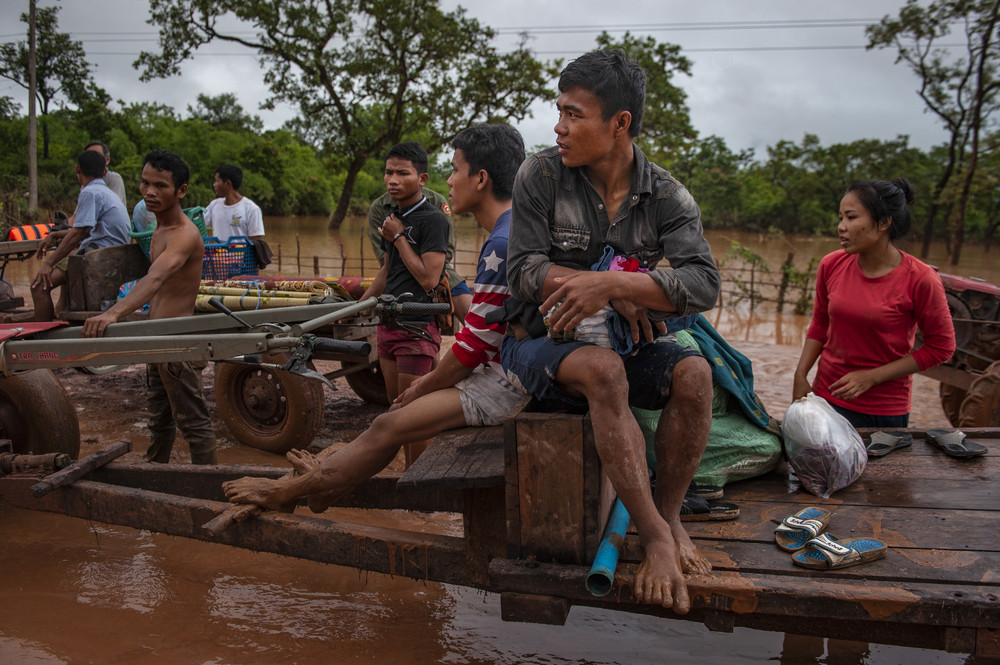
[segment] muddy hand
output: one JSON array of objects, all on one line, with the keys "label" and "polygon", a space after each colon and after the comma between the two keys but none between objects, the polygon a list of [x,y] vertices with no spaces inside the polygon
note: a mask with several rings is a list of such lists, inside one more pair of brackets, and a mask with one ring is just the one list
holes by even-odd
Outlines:
[{"label": "muddy hand", "polygon": [[605,291],[609,285],[605,272],[579,272],[572,275],[554,278],[555,283],[560,285],[538,308],[543,314],[548,313],[550,325],[556,332],[573,329],[587,317],[596,313],[610,301],[610,295]]}]

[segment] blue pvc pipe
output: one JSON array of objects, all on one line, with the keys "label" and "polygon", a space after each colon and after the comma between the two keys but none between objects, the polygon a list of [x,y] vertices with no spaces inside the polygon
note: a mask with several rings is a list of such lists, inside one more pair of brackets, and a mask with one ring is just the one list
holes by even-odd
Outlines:
[{"label": "blue pvc pipe", "polygon": [[598,597],[607,595],[613,587],[615,571],[623,545],[630,517],[621,500],[616,498],[610,514],[602,540],[590,571],[586,580],[586,587],[593,595]]}]

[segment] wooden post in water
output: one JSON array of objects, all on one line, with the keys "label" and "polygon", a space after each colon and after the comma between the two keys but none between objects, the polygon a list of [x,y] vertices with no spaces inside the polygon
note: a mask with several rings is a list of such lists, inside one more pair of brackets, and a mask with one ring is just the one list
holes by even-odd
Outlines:
[{"label": "wooden post in water", "polygon": [[283,274],[282,267],[282,247],[280,243],[277,246],[277,257],[278,273],[279,275]]},{"label": "wooden post in water", "polygon": [[750,301],[750,309],[752,312],[755,308],[754,290],[755,286],[755,264],[751,262],[750,267],[750,291],[749,295]]},{"label": "wooden post in water", "polygon": [[301,254],[300,237],[297,231],[295,235],[296,241],[296,276],[301,272]]},{"label": "wooden post in water", "polygon": [[364,242],[365,238],[363,234],[359,238],[359,243],[360,269],[360,275],[362,278],[365,274],[364,255]]},{"label": "wooden post in water", "polygon": [[313,255],[313,275],[317,277],[320,275],[319,264],[319,259],[318,255]]},{"label": "wooden post in water", "polygon": [[782,312],[791,271],[793,268],[794,252],[789,252],[781,268],[782,274],[777,299],[777,311],[780,315]]}]

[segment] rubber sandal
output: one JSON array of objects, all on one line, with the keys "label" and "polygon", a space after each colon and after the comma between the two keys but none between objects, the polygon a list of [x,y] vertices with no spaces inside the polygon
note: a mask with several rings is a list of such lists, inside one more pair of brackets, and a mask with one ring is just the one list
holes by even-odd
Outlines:
[{"label": "rubber sandal", "polygon": [[810,540],[805,545],[811,549],[793,555],[792,560],[795,564],[806,568],[823,570],[844,568],[884,558],[887,550],[885,543],[874,539],[862,539],[842,542],[838,542],[832,539],[829,534],[823,534]]},{"label": "rubber sandal", "polygon": [[807,507],[793,515],[785,518],[775,530],[775,537],[776,543],[780,549],[790,552],[795,552],[806,546],[807,542],[823,533],[826,529],[829,523],[831,515],[830,511],[814,507]]},{"label": "rubber sandal", "polygon": [[[724,495],[724,490],[721,486],[709,485],[701,485],[692,480],[687,491],[707,500],[722,498]],[[656,475],[654,471],[649,471],[650,485],[652,491],[655,492],[656,486]]]},{"label": "rubber sandal", "polygon": [[969,458],[982,456],[988,453],[987,447],[966,439],[966,435],[958,430],[928,429],[925,434],[927,442],[942,450],[946,454],[955,458]]},{"label": "rubber sandal", "polygon": [[724,494],[724,491],[722,487],[713,485],[700,485],[692,481],[688,491],[693,493],[707,500],[723,498]]},{"label": "rubber sandal", "polygon": [[870,437],[870,442],[867,444],[866,449],[869,457],[882,457],[896,450],[912,445],[913,439],[911,434],[903,432],[886,432],[878,431],[872,433]]},{"label": "rubber sandal", "polygon": [[709,501],[694,493],[689,491],[685,496],[680,513],[680,521],[711,521],[734,520],[738,518],[740,510],[736,504],[722,501]]}]

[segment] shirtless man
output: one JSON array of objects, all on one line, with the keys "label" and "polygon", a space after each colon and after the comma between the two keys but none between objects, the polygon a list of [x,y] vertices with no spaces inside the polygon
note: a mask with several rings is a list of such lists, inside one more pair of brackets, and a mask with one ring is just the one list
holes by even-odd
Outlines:
[{"label": "shirtless man", "polygon": [[[123,299],[104,312],[84,321],[83,332],[84,337],[101,337],[107,326],[149,303],[149,319],[191,316],[200,283],[204,246],[199,230],[183,212],[180,203],[187,192],[189,169],[179,156],[165,150],[155,150],[146,155],[141,177],[140,192],[148,210],[156,216],[157,225],[151,240],[150,251],[151,264],[148,272]],[[145,457],[150,461],[167,464],[178,426],[189,444],[192,460],[196,464],[216,464],[216,444],[214,431],[202,391],[201,371],[206,362],[172,362],[148,365],[151,444]]]},{"label": "shirtless man", "polygon": [[402,444],[428,439],[444,430],[465,426],[498,425],[524,395],[508,382],[496,358],[507,324],[484,321],[490,312],[500,309],[509,296],[506,279],[506,263],[511,191],[515,174],[524,157],[523,140],[516,130],[506,125],[492,124],[470,127],[454,137],[453,171],[448,180],[450,205],[458,214],[471,213],[490,235],[481,249],[467,325],[456,333],[456,342],[431,372],[416,379],[396,400],[397,407],[376,418],[369,429],[345,446],[330,454],[325,449],[317,458],[300,451],[291,451],[287,456],[301,475],[276,480],[246,477],[222,484],[229,501],[254,504],[273,510],[289,509],[300,497],[308,496],[311,510],[322,512],[339,496],[384,468],[396,455]]},{"label": "shirtless man", "polygon": [[[567,65],[560,76],[556,146],[528,157],[520,169],[514,186],[508,275],[512,296],[529,304],[501,348],[501,361],[509,376],[544,405],[590,411],[598,454],[618,494],[637,528],[645,556],[636,573],[633,589],[639,601],[670,607],[682,615],[691,609],[684,573],[707,574],[712,568],[693,545],[680,520],[681,506],[707,443],[711,421],[712,378],[709,364],[698,352],[678,346],[665,332],[671,320],[709,309],[716,303],[721,280],[703,233],[698,207],[687,190],[663,169],[650,163],[632,139],[639,133],[645,97],[645,72],[619,51],[588,52]],[[654,499],[646,470],[644,438],[629,406],[663,411],[656,431],[657,487]],[[612,346],[605,317],[614,310],[621,315],[638,350],[620,355]],[[533,336],[526,325],[533,306],[548,318],[548,336],[543,325]],[[628,259],[639,271],[600,270],[595,267],[614,258]],[[661,258],[668,258],[671,268],[656,268]]]}]

